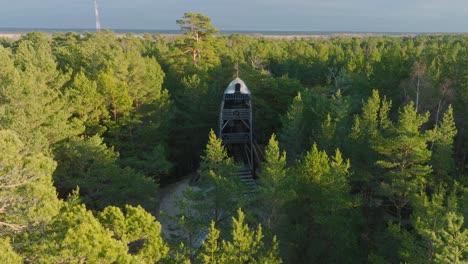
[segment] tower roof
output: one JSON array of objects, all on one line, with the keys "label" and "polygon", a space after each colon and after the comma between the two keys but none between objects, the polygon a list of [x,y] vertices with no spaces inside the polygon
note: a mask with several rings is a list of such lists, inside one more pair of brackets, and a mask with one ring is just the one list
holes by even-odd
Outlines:
[{"label": "tower roof", "polygon": [[244,81],[239,78],[236,78],[228,85],[224,92],[224,94],[234,94],[235,92],[235,86],[238,82],[240,85],[240,93],[242,94],[246,94],[250,95],[250,91],[246,85],[245,85]]}]

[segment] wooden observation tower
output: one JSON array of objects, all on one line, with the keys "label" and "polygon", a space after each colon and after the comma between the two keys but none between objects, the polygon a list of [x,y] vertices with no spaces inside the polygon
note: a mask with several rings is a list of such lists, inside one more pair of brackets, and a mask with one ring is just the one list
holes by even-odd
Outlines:
[{"label": "wooden observation tower", "polygon": [[238,174],[242,181],[247,184],[254,184],[257,157],[253,126],[253,117],[251,95],[250,91],[245,84],[240,78],[235,78],[228,86],[224,92],[220,110],[219,131],[219,137],[222,141],[229,155],[233,157],[237,163],[245,164]]}]

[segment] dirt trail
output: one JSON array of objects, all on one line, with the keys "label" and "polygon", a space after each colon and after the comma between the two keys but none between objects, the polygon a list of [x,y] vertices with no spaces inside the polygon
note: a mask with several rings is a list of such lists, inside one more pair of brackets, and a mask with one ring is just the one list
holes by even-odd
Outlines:
[{"label": "dirt trail", "polygon": [[176,183],[169,185],[165,187],[160,190],[160,202],[159,209],[156,214],[157,220],[161,223],[162,227],[162,234],[164,238],[168,239],[170,236],[175,234],[175,230],[171,230],[171,227],[174,223],[174,219],[178,212],[177,209],[176,202],[182,197],[183,193],[187,188],[189,186],[190,178],[188,178]]}]

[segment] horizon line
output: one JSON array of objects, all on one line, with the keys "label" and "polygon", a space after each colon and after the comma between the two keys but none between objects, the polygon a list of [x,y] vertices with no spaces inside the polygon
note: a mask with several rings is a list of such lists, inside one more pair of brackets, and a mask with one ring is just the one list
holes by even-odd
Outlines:
[{"label": "horizon line", "polygon": [[[293,30],[258,29],[219,29],[219,32],[232,33],[261,33],[266,32],[281,33],[307,33],[305,34],[321,33],[326,35],[339,33],[344,34],[409,34],[468,34],[468,31],[464,32],[450,31],[376,31],[354,30]],[[95,32],[95,28],[84,28],[79,27],[75,28],[35,27],[6,27],[4,28],[0,27],[0,33],[19,33],[41,31],[73,32],[76,31]],[[116,32],[121,31],[130,33],[134,31],[139,33],[148,32],[154,33],[159,32],[167,32],[174,33],[178,32],[183,33],[182,29],[149,29],[127,28],[101,28],[105,30],[116,31]]]}]

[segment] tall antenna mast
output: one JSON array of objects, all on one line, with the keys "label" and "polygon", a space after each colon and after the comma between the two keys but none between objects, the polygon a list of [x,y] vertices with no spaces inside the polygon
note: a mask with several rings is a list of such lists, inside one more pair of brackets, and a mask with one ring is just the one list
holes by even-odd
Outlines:
[{"label": "tall antenna mast", "polygon": [[94,0],[95,11],[96,21],[96,32],[100,32],[101,30],[101,28],[99,14],[97,0]]}]

